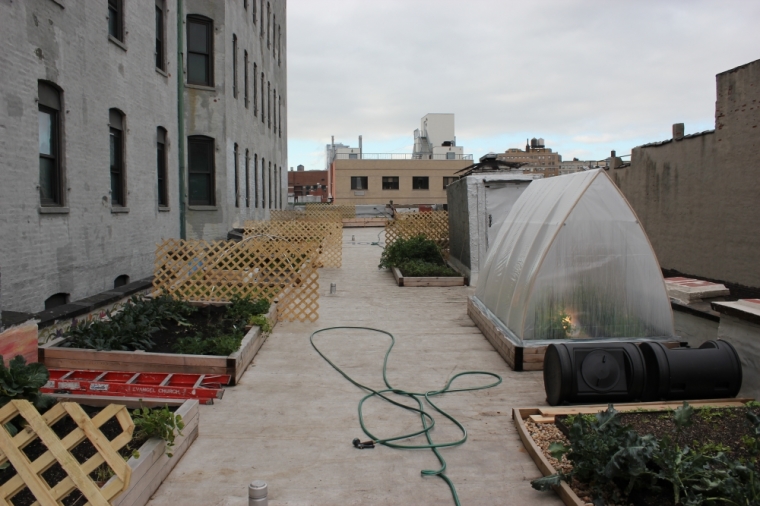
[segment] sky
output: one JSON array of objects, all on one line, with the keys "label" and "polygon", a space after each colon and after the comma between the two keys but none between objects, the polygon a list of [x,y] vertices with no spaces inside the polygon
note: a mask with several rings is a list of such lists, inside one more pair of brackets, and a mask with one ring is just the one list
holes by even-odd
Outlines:
[{"label": "sky", "polygon": [[292,168],[302,163],[308,171],[325,169],[325,146],[332,139],[356,147],[362,134],[364,153],[411,153],[414,131],[427,113],[455,113],[456,142],[477,160],[483,154],[524,147],[526,138],[540,137],[565,159],[600,160],[616,149],[619,157],[638,145],[670,138],[672,123],[685,123],[686,134],[714,128],[715,75],[760,58],[760,0],[533,0],[518,2],[510,0],[288,0],[287,39],[288,103],[288,163]]}]

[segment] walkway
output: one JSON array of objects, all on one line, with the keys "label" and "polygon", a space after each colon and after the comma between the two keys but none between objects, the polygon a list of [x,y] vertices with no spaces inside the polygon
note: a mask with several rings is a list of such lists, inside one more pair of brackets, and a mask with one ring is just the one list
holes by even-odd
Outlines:
[{"label": "walkway", "polygon": [[[371,245],[381,229],[344,229],[343,268],[320,271],[320,319],[315,323],[279,323],[238,386],[228,389],[222,401],[201,408],[200,435],[150,502],[150,506],[247,506],[247,484],[259,478],[269,484],[269,506],[306,505],[453,504],[448,486],[438,477],[420,477],[420,469],[438,468],[438,461],[430,450],[404,451],[382,447],[362,451],[352,448],[351,439],[363,436],[357,418],[357,403],[364,394],[324,362],[309,344],[309,334],[320,328],[343,325],[377,327],[395,334],[397,343],[389,359],[388,380],[398,388],[419,391],[441,388],[452,374],[467,370],[488,370],[502,375],[505,381],[494,389],[441,396],[439,405],[465,424],[470,437],[463,446],[442,451],[463,505],[489,505],[562,504],[554,494],[533,491],[528,482],[540,475],[516,434],[511,416],[511,407],[544,405],[542,373],[512,372],[466,315],[466,296],[473,291],[468,287],[438,288],[402,288],[395,286],[392,274],[377,269],[381,248]],[[381,367],[388,341],[377,334],[340,331],[319,338],[319,347],[351,376],[378,389],[383,388]],[[377,400],[366,404],[366,420],[378,435],[404,434],[420,428],[419,418]],[[437,442],[459,436],[454,427],[440,419],[432,436]],[[486,383],[488,378],[463,379],[463,383]],[[330,282],[337,283],[337,295],[328,295]]]}]

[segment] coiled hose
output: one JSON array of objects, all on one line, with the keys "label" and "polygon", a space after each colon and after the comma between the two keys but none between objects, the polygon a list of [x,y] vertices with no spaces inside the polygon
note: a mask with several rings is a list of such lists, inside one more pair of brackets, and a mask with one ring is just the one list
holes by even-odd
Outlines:
[{"label": "coiled hose", "polygon": [[[499,385],[502,381],[502,377],[492,372],[482,371],[468,371],[459,373],[451,377],[442,389],[423,392],[410,392],[392,387],[387,378],[387,367],[388,359],[395,342],[395,337],[390,333],[383,330],[367,327],[337,326],[317,330],[310,335],[310,342],[313,347],[322,358],[351,383],[369,393],[361,399],[358,405],[358,416],[361,427],[365,434],[377,444],[399,449],[431,449],[441,463],[441,468],[437,470],[422,470],[421,475],[426,476],[437,476],[444,480],[449,487],[456,505],[461,505],[454,483],[444,474],[447,466],[445,460],[439,452],[440,448],[460,446],[467,441],[467,432],[464,426],[452,416],[434,404],[431,398],[442,394],[487,389]],[[319,350],[314,341],[315,336],[321,333],[339,329],[362,330],[380,333],[390,337],[391,342],[385,354],[382,371],[384,382],[387,388],[379,391],[357,382],[337,366]],[[422,422],[422,429],[412,433],[381,439],[370,432],[365,425],[363,417],[363,405],[365,401],[376,396],[396,406],[419,414]],[[439,413],[456,425],[462,433],[462,437],[456,441],[440,443],[434,443],[430,433],[436,422],[432,415],[426,411],[422,400],[423,398]],[[495,382],[486,385],[464,388],[451,388],[452,384],[457,378],[469,375],[486,375],[496,378]],[[418,407],[416,408],[402,404],[386,396],[387,392],[408,397],[415,400]],[[428,444],[422,445],[410,445],[397,443],[397,441],[422,435],[426,437]]]}]

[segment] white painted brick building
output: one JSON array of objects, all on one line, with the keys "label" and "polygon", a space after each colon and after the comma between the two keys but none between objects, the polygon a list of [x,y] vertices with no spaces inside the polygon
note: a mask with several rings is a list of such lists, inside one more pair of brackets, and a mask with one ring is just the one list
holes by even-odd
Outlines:
[{"label": "white painted brick building", "polygon": [[0,3],[0,275],[0,306],[5,310],[33,312],[107,290],[129,278],[135,280],[151,276],[155,246],[161,239],[178,237],[220,239],[246,219],[268,219],[268,209],[284,207],[287,185],[286,0],[179,0],[51,0],[4,1]]}]

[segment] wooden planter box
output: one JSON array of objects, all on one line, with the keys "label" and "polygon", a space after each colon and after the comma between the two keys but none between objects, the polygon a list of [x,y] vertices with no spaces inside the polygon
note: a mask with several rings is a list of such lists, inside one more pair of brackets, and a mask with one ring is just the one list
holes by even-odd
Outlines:
[{"label": "wooden planter box", "polygon": [[[537,423],[554,423],[555,415],[586,414],[594,414],[607,409],[608,405],[586,405],[579,406],[540,407],[532,408],[514,408],[512,415],[518,433],[528,453],[544,476],[552,475],[557,472],[549,462],[541,449],[535,442],[529,433],[524,422],[528,418]],[[662,411],[673,410],[683,405],[682,401],[676,402],[658,402],[619,404],[614,405],[615,409],[620,412],[641,410],[654,411]],[[740,407],[753,399],[747,398],[738,398],[734,399],[722,399],[687,401],[692,407]],[[585,506],[587,503],[580,499],[568,484],[563,481],[560,485],[553,488],[567,506]]]},{"label": "wooden planter box", "polygon": [[404,277],[399,269],[395,267],[391,269],[398,286],[415,287],[438,287],[461,286],[465,286],[465,278],[456,276],[448,277]]},{"label": "wooden planter box", "polygon": [[[58,346],[65,340],[60,338],[39,347],[37,360],[49,368],[66,369],[139,372],[154,372],[231,375],[232,379],[231,384],[235,386],[267,337],[258,326],[253,326],[244,337],[239,350],[228,356],[198,355],[146,352],[138,351],[98,351],[89,349],[67,348]],[[274,327],[277,321],[277,305],[272,303],[267,317]]]},{"label": "wooden planter box", "polygon": [[176,437],[172,457],[166,456],[166,443],[162,439],[152,438],[144,443],[139,449],[139,458],[129,458],[128,464],[132,470],[130,483],[127,489],[112,501],[113,506],[144,506],[180,460],[191,444],[198,436],[199,414],[199,404],[197,400],[187,400],[177,409],[176,414],[180,415],[185,426],[181,436]]}]

